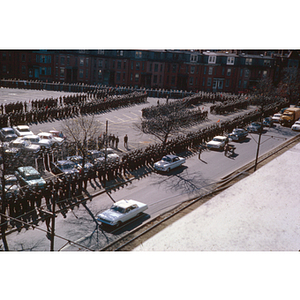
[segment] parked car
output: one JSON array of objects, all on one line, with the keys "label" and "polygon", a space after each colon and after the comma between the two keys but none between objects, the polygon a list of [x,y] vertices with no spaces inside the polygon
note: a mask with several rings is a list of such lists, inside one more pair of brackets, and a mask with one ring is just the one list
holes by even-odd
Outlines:
[{"label": "parked car", "polygon": [[40,136],[36,135],[28,135],[21,137],[23,140],[27,141],[31,144],[35,145],[39,145],[41,148],[45,148],[50,149],[51,147],[51,143],[47,140],[41,139]]},{"label": "parked car", "polygon": [[147,204],[142,203],[135,200],[122,200],[115,202],[111,207],[111,208],[97,215],[97,220],[102,223],[105,224],[112,226],[116,226],[118,227],[120,226],[127,221],[136,217],[144,212],[148,208]]},{"label": "parked car", "polygon": [[[67,156],[67,160],[74,162],[76,164],[76,168],[80,171],[82,170],[83,157],[81,156],[76,155],[68,157]],[[92,168],[93,168],[93,164],[91,163],[86,159],[84,166],[84,170],[87,171]]]},{"label": "parked car", "polygon": [[46,182],[42,177],[40,173],[34,168],[31,166],[26,166],[24,167],[19,167],[15,173],[15,175],[19,181],[21,186],[23,186],[27,185],[31,187],[35,187],[44,188],[46,184]]},{"label": "parked car", "polygon": [[18,137],[18,138],[11,142],[10,141],[9,147],[12,148],[18,149],[18,151],[32,153],[37,153],[41,150],[41,146],[39,145],[33,144],[28,141],[23,139],[23,137]]},{"label": "parked car", "polygon": [[[113,161],[119,161],[120,158],[118,154],[116,154],[114,150],[111,148],[107,148],[106,151],[107,155],[107,159]],[[104,148],[100,150],[102,151],[100,152],[102,152],[104,157],[105,157],[105,148]]]},{"label": "parked car", "polygon": [[248,133],[249,132],[252,132],[256,133],[260,132],[261,129],[262,131],[262,127],[261,123],[257,122],[252,122],[247,128]]},{"label": "parked car", "polygon": [[270,127],[272,127],[274,122],[272,118],[273,117],[267,117],[265,118],[264,118],[263,122],[263,126]]},{"label": "parked car", "polygon": [[15,133],[13,129],[10,127],[5,127],[0,129],[0,138],[2,142],[9,142],[16,139],[18,137]]},{"label": "parked car", "polygon": [[281,113],[277,113],[272,116],[273,123],[279,123],[280,119],[282,114]]},{"label": "parked car", "polygon": [[232,133],[229,134],[228,137],[230,139],[233,141],[238,141],[242,140],[248,136],[248,131],[244,129],[240,128],[237,128],[233,130]]},{"label": "parked car", "polygon": [[[18,180],[16,176],[11,174],[12,175],[4,175],[5,185],[5,191],[6,195],[15,194],[17,194],[20,188],[20,186]],[[2,186],[0,182],[0,193],[2,193]]]},{"label": "parked car", "polygon": [[180,166],[186,161],[185,158],[180,157],[175,155],[165,155],[167,156],[163,156],[163,158],[159,161],[155,163],[154,164],[154,169],[158,171],[167,172],[171,171],[170,170]]},{"label": "parked car", "polygon": [[300,120],[296,121],[292,126],[291,129],[295,131],[300,131]]},{"label": "parked car", "polygon": [[22,136],[29,135],[33,135],[33,133],[30,129],[29,126],[25,125],[17,125],[12,127],[17,136],[21,137]]},{"label": "parked car", "polygon": [[92,164],[96,165],[104,163],[105,159],[105,156],[103,152],[98,150],[88,150],[87,158]]},{"label": "parked car", "polygon": [[224,150],[225,144],[229,142],[228,137],[224,136],[215,136],[213,139],[206,144],[207,148],[210,149]]},{"label": "parked car", "polygon": [[62,145],[64,141],[64,138],[54,136],[52,133],[44,132],[42,132],[37,134],[40,138],[42,143],[46,144],[46,143],[50,145],[50,147],[53,146],[58,145]]},{"label": "parked car", "polygon": [[69,175],[79,174],[79,170],[77,168],[75,163],[71,161],[67,160],[60,160],[55,163],[51,162],[50,167],[51,165],[51,170],[54,174],[58,175],[62,174]]}]

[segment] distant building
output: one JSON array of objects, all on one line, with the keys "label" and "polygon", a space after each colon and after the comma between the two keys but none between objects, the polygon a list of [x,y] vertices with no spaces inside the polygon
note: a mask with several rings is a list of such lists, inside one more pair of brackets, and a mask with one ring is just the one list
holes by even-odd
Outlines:
[{"label": "distant building", "polygon": [[228,92],[233,93],[246,92],[255,87],[260,79],[267,77],[272,79],[275,84],[279,83],[286,68],[292,68],[299,69],[299,51],[242,50],[108,50],[0,50],[0,78],[10,79],[35,80],[51,82],[78,83],[113,86],[124,86],[163,89],[171,89],[191,91]]}]

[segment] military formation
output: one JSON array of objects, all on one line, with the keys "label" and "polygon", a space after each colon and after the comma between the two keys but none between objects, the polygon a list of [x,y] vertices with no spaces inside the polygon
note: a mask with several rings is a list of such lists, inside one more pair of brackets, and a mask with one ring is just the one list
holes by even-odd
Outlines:
[{"label": "military formation", "polygon": [[[118,160],[95,164],[89,170],[78,175],[66,175],[62,174],[47,179],[47,183],[45,189],[31,188],[27,186],[21,188],[19,194],[7,194],[6,207],[8,215],[34,225],[41,221],[45,221],[48,227],[50,218],[46,211],[51,212],[53,203],[57,206],[56,213],[62,213],[65,218],[67,213],[82,202],[83,194],[89,185],[93,187],[105,187],[108,183],[124,182],[134,171],[144,168],[151,171],[154,162],[160,159],[165,154],[182,154],[186,151],[198,151],[200,145],[207,142],[217,135],[223,135],[238,127],[244,127],[252,121],[260,117],[261,112],[256,110],[245,114],[232,120],[220,122],[186,134],[171,138],[165,143],[155,143],[144,148],[127,152]],[[31,104],[38,113],[38,117],[27,119],[27,114],[34,109],[28,110],[28,106],[21,107],[19,102],[6,107],[2,107],[1,117],[9,115],[9,124],[20,124],[21,119],[24,123],[37,122],[59,118],[65,118],[75,115],[92,113],[110,108],[115,108],[125,105],[145,102],[148,96],[143,92],[135,92],[128,94],[107,96],[95,91],[87,95],[80,95],[64,97],[56,99],[48,99],[38,100]],[[207,93],[200,93],[192,96],[153,107],[145,113],[148,117],[156,114],[156,110],[163,109],[165,105],[170,105],[176,108],[184,106],[186,108],[199,103],[222,100],[222,103],[246,100],[247,96],[241,97],[234,97],[230,95],[226,95]],[[51,171],[50,161],[55,161],[61,157],[62,149],[53,149],[49,150],[42,150],[35,159],[35,164],[40,171]],[[97,141],[93,140],[87,142],[92,147],[102,147],[107,139],[110,146],[118,148],[119,138],[111,134],[106,137],[104,133]],[[287,104],[283,99],[279,100],[265,108],[266,114],[271,114]],[[68,156],[76,153],[76,144],[65,142],[64,147],[68,148]],[[22,224],[13,220],[8,220],[6,224],[21,230]],[[202,119],[206,117],[208,112],[196,111]],[[52,115],[50,111],[58,109],[67,110],[61,114],[57,112]],[[125,143],[128,145],[128,135]],[[21,115],[25,116],[22,120]]]}]

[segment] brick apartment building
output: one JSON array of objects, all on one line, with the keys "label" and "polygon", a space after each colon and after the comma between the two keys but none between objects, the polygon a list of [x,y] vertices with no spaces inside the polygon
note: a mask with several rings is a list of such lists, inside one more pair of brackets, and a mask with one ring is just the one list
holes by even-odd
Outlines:
[{"label": "brick apartment building", "polygon": [[256,85],[259,80],[266,77],[271,78],[276,85],[281,79],[285,68],[292,67],[299,70],[299,55],[298,51],[253,50],[249,51],[235,50],[222,51],[165,50],[0,50],[0,78],[28,80],[38,80],[48,82],[80,83],[116,86],[124,86],[195,91],[205,91],[237,93],[249,90]]}]

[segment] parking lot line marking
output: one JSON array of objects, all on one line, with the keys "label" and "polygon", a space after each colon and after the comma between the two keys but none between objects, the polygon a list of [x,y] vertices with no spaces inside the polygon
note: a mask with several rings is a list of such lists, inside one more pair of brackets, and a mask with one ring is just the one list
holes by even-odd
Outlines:
[{"label": "parking lot line marking", "polygon": [[109,119],[105,119],[108,121],[113,123],[117,123],[116,122]]}]

